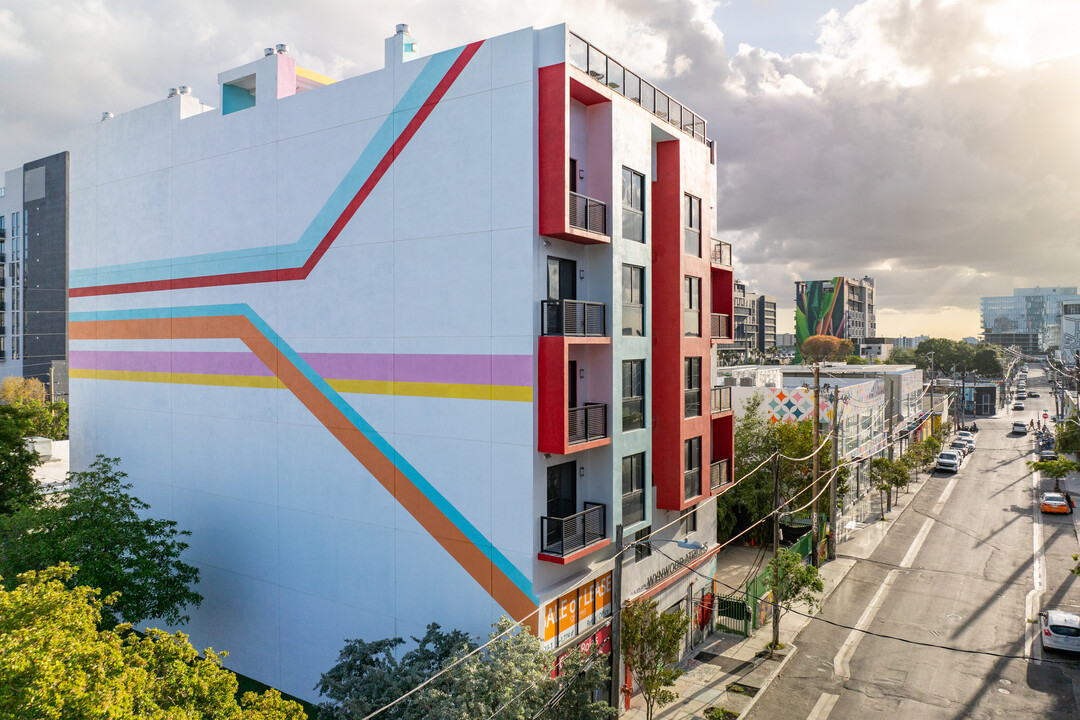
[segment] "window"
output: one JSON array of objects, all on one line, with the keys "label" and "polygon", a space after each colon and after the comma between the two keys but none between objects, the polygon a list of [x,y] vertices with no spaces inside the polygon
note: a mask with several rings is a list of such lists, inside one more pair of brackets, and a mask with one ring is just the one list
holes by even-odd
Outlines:
[{"label": "window", "polygon": [[622,186],[623,190],[622,199],[622,234],[625,239],[641,242],[645,242],[644,223],[644,175],[625,167],[622,170]]},{"label": "window", "polygon": [[684,336],[701,336],[701,278],[686,276],[684,280]]},{"label": "window", "polygon": [[644,519],[645,515],[645,462],[645,453],[640,453],[622,458],[622,519],[623,525],[630,525]]},{"label": "window", "polygon": [[643,542],[648,538],[652,531],[651,526],[638,531],[635,535],[635,550],[635,562],[637,562],[650,557],[652,553],[652,549],[648,542]]},{"label": "window", "polygon": [[684,440],[684,499],[689,499],[701,494],[701,476],[700,469],[701,447],[701,436]]},{"label": "window", "polygon": [[685,418],[697,417],[701,416],[701,357],[689,357],[684,359],[684,402],[685,406],[684,413]]},{"label": "window", "polygon": [[690,509],[682,518],[680,522],[680,535],[684,536],[697,530],[697,507],[695,507]]},{"label": "window", "polygon": [[644,336],[645,273],[645,268],[629,265],[623,265],[622,275],[623,308],[622,319],[624,336]]},{"label": "window", "polygon": [[690,195],[684,195],[684,249],[686,254],[701,258],[701,200]]},{"label": "window", "polygon": [[645,360],[630,360],[623,362],[623,400],[622,431],[626,431],[644,428],[644,364]]}]

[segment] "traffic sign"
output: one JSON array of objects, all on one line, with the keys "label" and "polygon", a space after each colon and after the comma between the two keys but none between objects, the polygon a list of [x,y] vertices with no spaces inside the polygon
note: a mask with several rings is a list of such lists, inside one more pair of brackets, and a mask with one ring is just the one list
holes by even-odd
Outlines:
[{"label": "traffic sign", "polygon": [[1044,411],[1041,418],[1046,419],[1049,417],[1047,412]]}]

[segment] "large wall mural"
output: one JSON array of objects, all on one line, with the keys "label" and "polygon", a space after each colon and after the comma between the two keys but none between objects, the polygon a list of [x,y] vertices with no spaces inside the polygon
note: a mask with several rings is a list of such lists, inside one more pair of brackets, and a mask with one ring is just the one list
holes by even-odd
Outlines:
[{"label": "large wall mural", "polygon": [[797,293],[795,317],[796,351],[796,363],[802,363],[801,345],[808,337],[819,334],[840,337],[844,331],[846,319],[846,284],[843,277],[836,277],[829,281],[808,281],[800,285]]}]

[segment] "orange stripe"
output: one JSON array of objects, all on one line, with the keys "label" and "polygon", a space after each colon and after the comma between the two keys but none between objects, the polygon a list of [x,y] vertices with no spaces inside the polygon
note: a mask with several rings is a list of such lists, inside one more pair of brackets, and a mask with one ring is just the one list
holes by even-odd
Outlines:
[{"label": "orange stripe", "polygon": [[535,633],[537,625],[536,605],[448,518],[410,481],[397,468],[346,416],[244,316],[223,316],[217,317],[74,322],[70,324],[69,334],[72,339],[102,339],[239,338],[331,433],[395,498],[461,566],[515,620],[526,620]]}]

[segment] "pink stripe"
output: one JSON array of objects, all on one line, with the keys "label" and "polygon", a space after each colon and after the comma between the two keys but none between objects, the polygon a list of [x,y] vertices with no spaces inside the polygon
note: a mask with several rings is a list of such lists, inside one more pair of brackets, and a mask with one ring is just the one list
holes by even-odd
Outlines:
[{"label": "pink stripe", "polygon": [[[307,353],[302,356],[321,377],[345,380],[423,382],[465,384],[532,386],[532,357],[519,355],[432,354],[422,355]],[[273,374],[253,354],[240,352],[177,352],[72,350],[69,354],[71,368],[118,371],[267,376]]]}]

